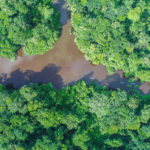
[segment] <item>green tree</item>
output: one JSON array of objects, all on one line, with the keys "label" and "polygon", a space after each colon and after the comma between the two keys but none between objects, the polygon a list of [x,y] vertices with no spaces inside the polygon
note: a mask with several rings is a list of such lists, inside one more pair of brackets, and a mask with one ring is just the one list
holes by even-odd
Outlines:
[{"label": "green tree", "polygon": [[150,95],[143,96],[138,93],[131,92],[130,94],[124,91],[118,90],[112,90],[98,86],[94,84],[88,85],[83,81],[81,81],[72,86],[69,85],[62,89],[55,89],[50,83],[46,84],[29,84],[17,90],[13,89],[8,89],[4,86],[0,84],[0,149],[5,150],[50,150],[48,149],[57,150],[61,149],[66,150],[70,149],[87,150],[89,149],[96,150],[102,149],[107,150],[112,149],[121,150],[119,149],[128,150],[150,150],[149,113],[148,115]]},{"label": "green tree", "polygon": [[149,19],[150,21],[149,13],[150,15],[149,2],[146,0],[138,1],[130,0],[126,0],[122,1],[118,0],[72,0],[67,0],[69,7],[71,11],[71,23],[74,29],[75,41],[79,49],[84,53],[87,60],[91,60],[95,65],[102,64],[106,66],[110,74],[120,69],[124,72],[126,77],[133,77],[139,79],[143,81],[150,81],[150,56],[149,58],[150,50],[150,34]]},{"label": "green tree", "polygon": [[39,0],[41,1],[36,0],[32,1],[28,0],[0,0],[1,5],[0,6],[0,29],[1,27],[0,34],[0,54],[2,57],[6,57],[12,60],[14,60],[17,54],[17,50],[22,47],[23,48],[26,55],[30,55],[43,54],[47,51],[53,48],[54,45],[60,34],[60,24],[59,20],[60,16],[56,9],[53,5],[51,0]]}]

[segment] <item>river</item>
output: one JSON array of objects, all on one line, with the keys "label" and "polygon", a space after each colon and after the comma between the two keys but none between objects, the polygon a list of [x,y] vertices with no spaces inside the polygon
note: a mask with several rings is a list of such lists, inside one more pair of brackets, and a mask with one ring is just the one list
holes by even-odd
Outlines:
[{"label": "river", "polygon": [[94,66],[90,61],[86,61],[83,54],[79,50],[74,42],[74,36],[69,34],[69,31],[71,27],[70,22],[70,15],[67,9],[66,4],[64,0],[56,0],[54,5],[58,8],[61,13],[61,15],[62,33],[59,39],[56,43],[53,49],[49,51],[43,55],[27,56],[23,55],[19,55],[16,60],[12,62],[8,60],[0,57],[0,83],[11,87],[12,86],[15,88],[19,88],[24,85],[31,83],[46,83],[51,82],[57,88],[61,88],[68,84],[72,84],[81,79],[87,80],[87,82],[91,82],[95,79],[100,85],[115,89],[119,88],[129,91],[127,90],[133,89],[135,84],[139,85],[138,89],[141,93],[145,94],[150,93],[150,83],[143,83],[138,82],[132,83],[128,83],[128,80],[124,78],[122,71],[116,71],[113,75],[109,75],[106,69],[103,65]]}]

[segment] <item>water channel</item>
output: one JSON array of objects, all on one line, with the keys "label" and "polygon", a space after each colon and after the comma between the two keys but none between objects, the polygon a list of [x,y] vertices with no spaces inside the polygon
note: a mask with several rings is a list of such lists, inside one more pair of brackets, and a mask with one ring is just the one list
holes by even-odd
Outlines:
[{"label": "water channel", "polygon": [[66,4],[64,0],[56,0],[54,5],[58,8],[61,13],[62,34],[52,50],[49,51],[43,55],[29,56],[22,55],[20,54],[14,62],[8,60],[0,57],[0,83],[11,86],[15,88],[19,88],[24,85],[31,83],[45,83],[52,82],[53,86],[57,88],[61,88],[68,84],[72,84],[81,79],[87,80],[87,82],[92,82],[94,78],[100,85],[115,89],[119,88],[127,91],[134,88],[134,84],[139,85],[139,91],[144,94],[150,93],[150,83],[143,83],[137,82],[128,84],[128,79],[124,78],[122,71],[116,71],[113,75],[109,75],[106,69],[103,65],[94,66],[90,61],[86,61],[83,54],[79,50],[74,42],[74,36],[69,34],[69,31],[71,27],[70,22],[70,15],[67,9]]}]

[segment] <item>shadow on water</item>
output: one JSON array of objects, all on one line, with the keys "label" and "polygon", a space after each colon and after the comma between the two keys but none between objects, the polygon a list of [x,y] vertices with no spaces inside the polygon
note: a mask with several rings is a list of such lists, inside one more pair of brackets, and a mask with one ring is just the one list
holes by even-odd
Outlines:
[{"label": "shadow on water", "polygon": [[[129,83],[127,79],[120,77],[122,76],[118,73],[114,73],[116,74],[106,76],[106,78],[105,79],[101,81],[93,77],[94,73],[95,72],[90,72],[90,73],[86,75],[79,80],[78,81],[83,80],[84,80],[89,84],[95,83],[95,84],[103,87],[105,86],[110,89],[114,90],[119,89],[124,90],[129,93],[131,93],[133,91],[137,91],[141,93],[142,95],[149,94],[150,94],[150,90],[148,90],[145,94],[142,88],[141,90],[140,87],[142,85],[144,85],[138,81]],[[76,83],[77,81],[74,81],[69,84],[70,85],[72,85]]]},{"label": "shadow on water", "polygon": [[24,72],[23,72],[18,69],[13,72],[7,78],[7,74],[1,74],[0,77],[0,83],[4,84],[5,85],[9,88],[11,88],[12,87],[17,89],[21,87],[30,83],[42,83],[47,84],[45,83],[51,82],[55,88],[59,88],[63,87],[63,81],[60,75],[57,74],[61,67],[59,67],[54,64],[50,64],[44,68],[39,72],[35,72],[31,70],[27,70]]},{"label": "shadow on water", "polygon": [[54,3],[53,3],[56,8],[60,11],[61,17],[60,19],[61,25],[66,25],[68,21],[69,19],[70,21],[70,13],[67,8],[66,5],[67,5],[65,0],[54,0]]},{"label": "shadow on water", "polygon": [[[96,85],[105,86],[111,89],[119,89],[127,91],[129,93],[133,90],[137,90],[142,94],[146,94],[139,88],[142,84],[140,82],[136,82],[128,83],[127,79],[121,78],[121,75],[118,73],[116,73],[112,75],[108,75],[105,79],[101,81],[95,78],[94,77],[94,72],[91,72],[83,76],[83,77],[76,81],[73,81],[65,85],[64,81],[63,83],[63,78],[58,74],[61,69],[61,67],[54,64],[49,64],[39,72],[31,71],[33,70],[27,70],[24,72],[23,72],[19,69],[16,70],[12,72],[9,76],[6,74],[1,74],[0,77],[0,83],[4,84],[5,86],[9,88],[13,88],[17,89],[21,87],[30,83],[41,83],[45,84],[51,82],[54,87],[58,89],[65,87],[67,85],[72,85],[79,81],[80,80],[84,80],[88,83],[86,84],[91,84],[95,81]],[[149,90],[147,94],[150,93],[150,90]],[[136,86],[137,84],[137,88]]]},{"label": "shadow on water", "polygon": [[106,86],[111,89],[119,89],[124,90],[128,92],[130,92],[134,90],[138,90],[141,94],[145,94],[143,90],[140,89],[140,86],[143,84],[138,81],[134,82],[130,82],[130,84],[127,79],[123,78],[122,79],[119,73],[114,73],[116,74],[106,76],[105,80],[104,80],[101,82],[99,83],[103,86]]}]

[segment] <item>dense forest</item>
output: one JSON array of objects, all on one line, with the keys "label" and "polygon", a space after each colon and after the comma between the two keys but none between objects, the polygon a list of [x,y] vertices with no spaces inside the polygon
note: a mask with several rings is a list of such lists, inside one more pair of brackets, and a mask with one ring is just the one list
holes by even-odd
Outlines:
[{"label": "dense forest", "polygon": [[71,18],[71,22],[74,30],[75,40],[80,50],[84,53],[87,60],[91,60],[95,64],[104,64],[107,68],[110,73],[112,73],[116,70],[120,69],[124,71],[126,77],[134,77],[143,81],[150,81],[150,0],[67,0],[70,9],[72,13]]},{"label": "dense forest", "polygon": [[2,85],[0,85],[0,149],[3,150],[89,150],[150,150],[150,95],[142,96],[136,92],[132,91],[128,94],[124,91],[118,90],[108,90],[107,88],[98,86],[95,84],[87,85],[85,81],[81,81],[76,84],[62,89],[56,89],[50,84],[30,84],[25,86],[18,90],[8,89]]},{"label": "dense forest", "polygon": [[18,49],[23,47],[24,53],[27,55],[43,54],[47,51],[53,48],[53,46],[58,38],[60,34],[60,23],[59,21],[60,15],[56,9],[57,8],[54,8],[52,4],[52,0],[0,0],[0,55],[3,57],[9,58],[13,61],[16,57],[17,53],[16,53]]}]

